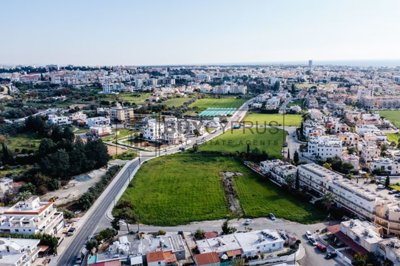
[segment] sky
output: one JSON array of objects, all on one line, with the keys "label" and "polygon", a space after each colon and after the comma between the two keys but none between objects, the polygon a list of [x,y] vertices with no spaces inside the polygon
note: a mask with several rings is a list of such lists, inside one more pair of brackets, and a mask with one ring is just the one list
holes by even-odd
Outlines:
[{"label": "sky", "polygon": [[0,65],[4,64],[115,65],[158,65],[203,64],[259,63],[276,62],[305,62],[311,58],[315,61],[400,59],[400,0],[258,0],[79,0],[37,0],[33,1],[19,0],[5,0],[1,2],[0,29]]}]

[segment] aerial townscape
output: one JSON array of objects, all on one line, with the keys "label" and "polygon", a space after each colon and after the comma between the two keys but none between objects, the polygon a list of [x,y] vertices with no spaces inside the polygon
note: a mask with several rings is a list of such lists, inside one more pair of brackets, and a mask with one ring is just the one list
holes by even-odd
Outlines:
[{"label": "aerial townscape", "polygon": [[[96,1],[59,3],[40,0],[36,4],[5,1],[5,14],[0,20],[0,32],[5,36],[13,36],[0,42],[0,266],[352,266],[400,266],[400,61],[399,2],[392,0],[379,2],[355,0],[352,6],[343,0],[327,3],[304,1],[205,1],[181,2],[177,0],[157,1],[153,3]],[[297,29],[304,34],[290,45],[287,40],[297,36]],[[274,26],[282,33],[262,27],[279,20]],[[325,22],[333,16],[344,25]],[[375,34],[380,41],[374,42],[366,37]],[[271,35],[280,40],[279,44],[271,41]],[[327,36],[331,37],[328,44],[323,42]],[[286,16],[283,23],[277,16]],[[220,22],[221,28],[211,29]]]}]

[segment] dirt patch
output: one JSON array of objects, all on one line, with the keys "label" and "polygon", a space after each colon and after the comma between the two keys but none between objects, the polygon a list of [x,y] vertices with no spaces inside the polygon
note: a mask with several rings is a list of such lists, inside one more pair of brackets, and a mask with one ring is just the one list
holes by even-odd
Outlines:
[{"label": "dirt patch", "polygon": [[112,156],[118,153],[119,154],[124,152],[128,150],[127,148],[119,147],[121,146],[116,147],[115,145],[111,145],[107,144],[108,153],[111,157]]},{"label": "dirt patch", "polygon": [[231,212],[239,216],[243,216],[243,211],[240,205],[240,203],[238,199],[237,193],[234,186],[234,177],[238,176],[242,176],[242,173],[238,172],[223,172],[221,173],[223,186],[224,187],[225,197],[226,198]]}]

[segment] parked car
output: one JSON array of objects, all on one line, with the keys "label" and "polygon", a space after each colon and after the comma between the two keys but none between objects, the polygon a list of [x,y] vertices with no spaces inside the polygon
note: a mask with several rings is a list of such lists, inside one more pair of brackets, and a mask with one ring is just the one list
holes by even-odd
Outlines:
[{"label": "parked car", "polygon": [[387,193],[389,194],[398,194],[398,191],[396,190],[392,190]]},{"label": "parked car", "polygon": [[80,265],[82,264],[82,260],[80,256],[77,256],[75,262],[75,264]]},{"label": "parked car", "polygon": [[246,226],[250,225],[252,221],[251,219],[246,219],[243,224]]},{"label": "parked car", "polygon": [[76,229],[77,228],[71,227],[67,232],[67,236],[71,236],[75,233]]},{"label": "parked car", "polygon": [[312,237],[312,235],[310,231],[306,231],[305,235],[307,239],[313,238]]},{"label": "parked car", "polygon": [[308,241],[312,246],[316,246],[318,244],[316,240],[314,238],[310,237],[308,240]]},{"label": "parked car", "polygon": [[400,198],[400,193],[398,193],[394,195],[395,197]]},{"label": "parked car", "polygon": [[268,216],[268,218],[274,221],[275,219],[276,221],[276,218],[274,214],[273,213],[269,213]]},{"label": "parked car", "polygon": [[326,252],[327,250],[326,246],[320,243],[317,243],[316,248],[322,252]]},{"label": "parked car", "polygon": [[376,187],[379,189],[384,189],[385,187],[385,185],[381,184],[380,184]]},{"label": "parked car", "polygon": [[331,259],[337,257],[337,254],[334,250],[333,252],[329,252],[325,255],[325,259]]}]

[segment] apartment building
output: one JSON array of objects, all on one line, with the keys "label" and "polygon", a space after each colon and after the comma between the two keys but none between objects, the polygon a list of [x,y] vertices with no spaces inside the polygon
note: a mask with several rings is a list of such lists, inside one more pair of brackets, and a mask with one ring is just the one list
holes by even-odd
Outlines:
[{"label": "apartment building", "polygon": [[105,126],[109,126],[110,124],[110,120],[109,118],[98,116],[100,117],[92,117],[87,119],[87,125],[88,127]]},{"label": "apartment building", "polygon": [[36,239],[30,239],[8,238],[0,238],[0,265],[9,266],[30,266],[36,259],[38,255],[39,251],[38,247],[40,240]]},{"label": "apartment building", "polygon": [[357,215],[368,219],[373,220],[375,207],[380,199],[374,191],[368,187],[345,178],[341,175],[314,163],[301,165],[298,168],[300,187],[311,192],[313,194],[319,198],[328,193],[332,194],[337,205],[344,208]]},{"label": "apartment building", "polygon": [[111,110],[111,120],[121,122],[126,122],[128,123],[133,121],[134,117],[134,112],[133,108],[129,107],[124,107],[119,103],[117,103],[116,106],[112,107]]},{"label": "apartment building", "polygon": [[350,238],[356,243],[365,249],[369,252],[374,253],[378,251],[379,244],[382,240],[378,228],[373,224],[369,222],[365,221],[361,221],[357,219],[350,220],[341,222],[340,227],[340,231]]},{"label": "apartment building", "polygon": [[66,125],[70,125],[71,123],[71,119],[70,121],[69,117],[63,116],[58,116],[54,114],[50,114],[52,115],[48,115],[48,121],[50,124],[61,125],[59,126]]},{"label": "apartment building", "polygon": [[297,174],[297,167],[286,162],[284,162],[278,159],[274,160],[264,161],[260,162],[260,164],[261,172],[266,175],[267,175],[273,180],[277,182],[282,185],[282,184],[287,185],[294,185],[296,176]]},{"label": "apartment building", "polygon": [[369,166],[371,171],[378,171],[382,173],[387,173],[390,175],[396,175],[400,174],[400,163],[393,160],[389,158],[378,158],[372,160]]},{"label": "apartment building", "polygon": [[325,160],[329,158],[337,157],[341,158],[343,153],[342,140],[335,136],[320,136],[318,137],[312,137],[308,143],[307,150],[305,153],[305,155],[312,158],[317,159]]},{"label": "apartment building", "polygon": [[5,211],[3,213],[0,217],[0,232],[7,233],[29,235],[38,233],[55,234],[64,227],[64,223],[63,214],[56,209],[53,202],[41,202],[39,197],[35,196],[27,200],[19,202]]},{"label": "apartment building", "polygon": [[299,181],[301,189],[308,191],[319,198],[328,193],[332,194],[337,205],[346,209],[361,218],[366,219],[381,227],[384,233],[388,235],[400,235],[400,203],[399,199],[388,193],[388,190],[379,188],[376,184],[371,184],[368,182],[359,182],[347,179],[342,176],[319,165],[315,164],[306,164],[298,167]]}]

